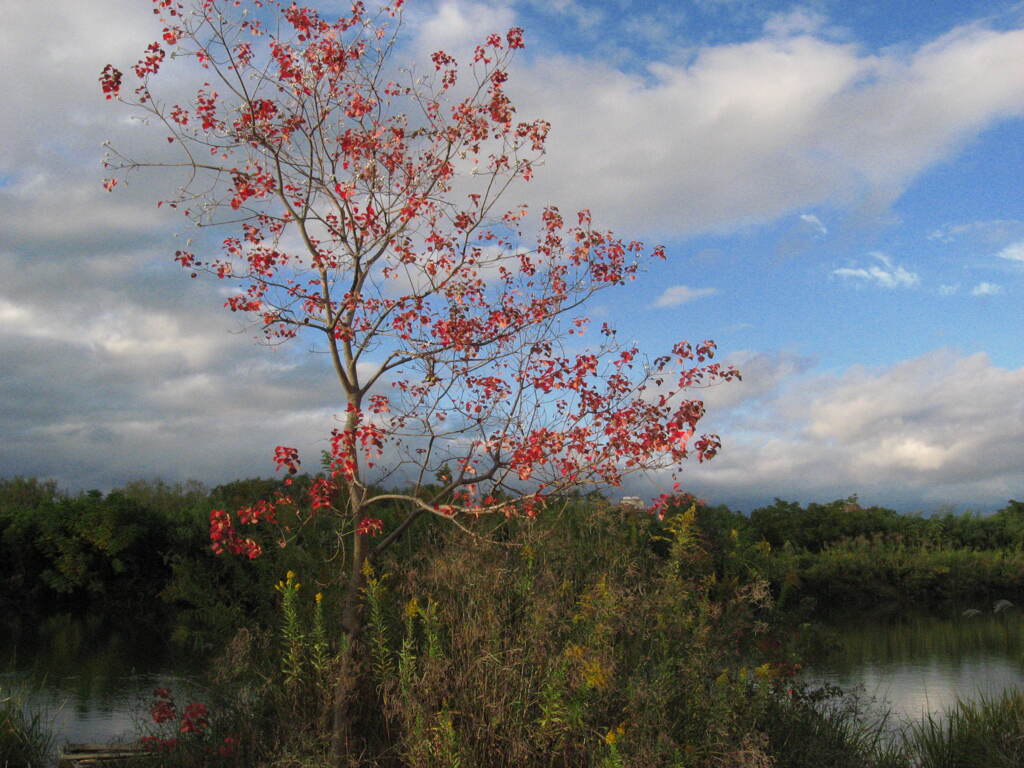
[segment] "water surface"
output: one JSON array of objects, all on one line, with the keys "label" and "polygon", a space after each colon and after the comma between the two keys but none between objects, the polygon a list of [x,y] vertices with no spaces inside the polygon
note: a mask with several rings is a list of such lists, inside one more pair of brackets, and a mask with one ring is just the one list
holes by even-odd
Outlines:
[{"label": "water surface", "polygon": [[140,716],[147,712],[153,689],[166,686],[184,696],[193,689],[192,676],[201,669],[198,659],[182,653],[174,653],[164,633],[155,630],[138,629],[123,617],[118,621],[97,617],[58,614],[41,618],[11,618],[0,625],[0,689],[23,694],[30,709],[42,713],[55,733],[57,746],[67,743],[104,743],[137,736]]},{"label": "water surface", "polygon": [[980,615],[965,618],[960,611],[951,611],[947,616],[915,616],[861,617],[834,625],[842,650],[812,667],[811,677],[838,685],[844,689],[859,688],[881,708],[890,708],[897,724],[901,720],[916,720],[927,714],[940,714],[954,705],[957,700],[996,695],[1007,688],[1024,688],[1024,617],[1016,608],[997,615],[990,610]]}]

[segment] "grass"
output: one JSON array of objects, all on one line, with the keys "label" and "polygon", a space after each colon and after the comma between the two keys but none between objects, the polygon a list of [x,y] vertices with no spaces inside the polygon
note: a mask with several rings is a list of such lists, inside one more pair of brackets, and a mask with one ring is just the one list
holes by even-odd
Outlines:
[{"label": "grass", "polygon": [[961,700],[943,717],[928,715],[917,723],[910,725],[903,735],[904,750],[915,757],[914,765],[924,768],[1017,768],[1024,764],[1024,692],[1017,690],[1007,690],[998,695],[981,697],[970,701]]},{"label": "grass", "polygon": [[832,685],[819,688],[797,688],[788,698],[776,698],[770,703],[761,727],[769,736],[769,751],[779,768],[864,768],[868,766],[901,768],[907,764],[902,752],[892,739],[891,718],[888,714],[877,715],[859,696],[847,694]]},{"label": "grass", "polygon": [[53,732],[49,729],[45,712],[30,712],[26,706],[25,695],[20,691],[0,690],[0,768],[38,768],[49,765],[52,760],[55,738]]}]

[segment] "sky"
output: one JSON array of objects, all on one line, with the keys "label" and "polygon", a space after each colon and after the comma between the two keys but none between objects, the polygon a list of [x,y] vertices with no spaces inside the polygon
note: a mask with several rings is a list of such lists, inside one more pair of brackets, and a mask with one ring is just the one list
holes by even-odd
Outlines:
[{"label": "sky", "polygon": [[[669,257],[624,289],[601,296],[589,310],[656,355],[682,338],[716,340],[722,361],[739,367],[744,380],[705,390],[706,428],[722,435],[723,451],[711,463],[689,463],[682,475],[684,489],[746,511],[777,498],[807,502],[849,497],[906,511],[995,510],[1024,489],[1024,2],[938,0],[841,2],[574,0],[408,0],[401,55],[422,62],[432,49],[464,50],[487,33],[522,25],[528,47],[513,64],[507,90],[521,114],[552,122],[547,155],[528,194],[569,211],[584,207],[622,236],[666,245]],[[54,0],[44,4],[10,3],[0,30],[0,66],[7,80],[0,130],[0,476],[52,477],[68,490],[109,489],[136,479],[223,481],[273,474],[272,446],[283,444],[319,452],[340,406],[322,355],[303,349],[267,349],[226,310],[216,281],[190,280],[172,260],[184,222],[154,204],[168,191],[157,173],[108,194],[101,185],[103,141],[145,142],[151,135],[100,94],[97,76],[107,62],[128,69],[159,31],[147,0]],[[621,492],[651,497],[666,489],[664,476],[638,476]],[[325,15],[338,10],[336,2],[318,2]]]}]

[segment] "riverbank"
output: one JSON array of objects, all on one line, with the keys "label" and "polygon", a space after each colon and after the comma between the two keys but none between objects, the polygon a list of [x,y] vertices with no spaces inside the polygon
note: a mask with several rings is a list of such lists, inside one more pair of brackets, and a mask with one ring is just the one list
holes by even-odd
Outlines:
[{"label": "riverbank", "polygon": [[[935,712],[902,724],[870,707],[864,699],[832,689],[797,685],[768,698],[758,721],[762,732],[754,750],[733,753],[734,762],[706,761],[692,754],[671,765],[770,765],[780,768],[976,768],[1010,768],[1024,764],[1024,695],[1018,690],[955,703],[942,712]],[[213,725],[197,739],[162,739],[151,735],[131,748],[148,750],[148,755],[103,764],[110,766],[156,765],[165,768],[208,765],[244,765],[233,752],[237,742],[231,735],[217,743]],[[0,755],[6,768],[52,766],[56,757],[51,737],[36,724],[31,729],[33,737],[12,746],[9,726],[0,731]],[[627,725],[622,724],[604,734],[604,751],[580,755],[579,765],[608,766],[646,766],[611,748],[624,743]],[[326,767],[329,763],[314,756],[270,755],[258,765],[297,765]],[[206,710],[197,717],[195,705],[191,705],[193,724],[207,715]],[[500,759],[480,766],[509,764]],[[458,759],[436,764],[455,765]]]}]

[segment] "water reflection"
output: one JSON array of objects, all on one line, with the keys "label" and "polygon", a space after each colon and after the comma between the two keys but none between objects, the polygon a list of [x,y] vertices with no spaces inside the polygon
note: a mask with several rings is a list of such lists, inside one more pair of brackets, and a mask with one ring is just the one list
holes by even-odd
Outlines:
[{"label": "water reflection", "polygon": [[898,616],[843,622],[835,626],[842,648],[840,652],[813,667],[813,677],[847,688],[861,687],[867,696],[877,699],[880,706],[890,708],[897,719],[915,720],[928,713],[936,714],[950,708],[957,700],[996,694],[1009,687],[1024,688],[1024,622],[1019,612],[1012,611],[999,615],[986,614],[970,617]]},{"label": "water reflection", "polygon": [[192,686],[188,676],[200,670],[197,661],[174,653],[166,641],[166,635],[158,631],[137,629],[128,624],[105,617],[59,614],[45,617],[12,617],[0,624],[0,688],[26,693],[28,707],[51,720],[58,742],[104,742],[133,735],[139,714],[143,713],[153,688],[160,686],[176,689],[185,697]]}]

